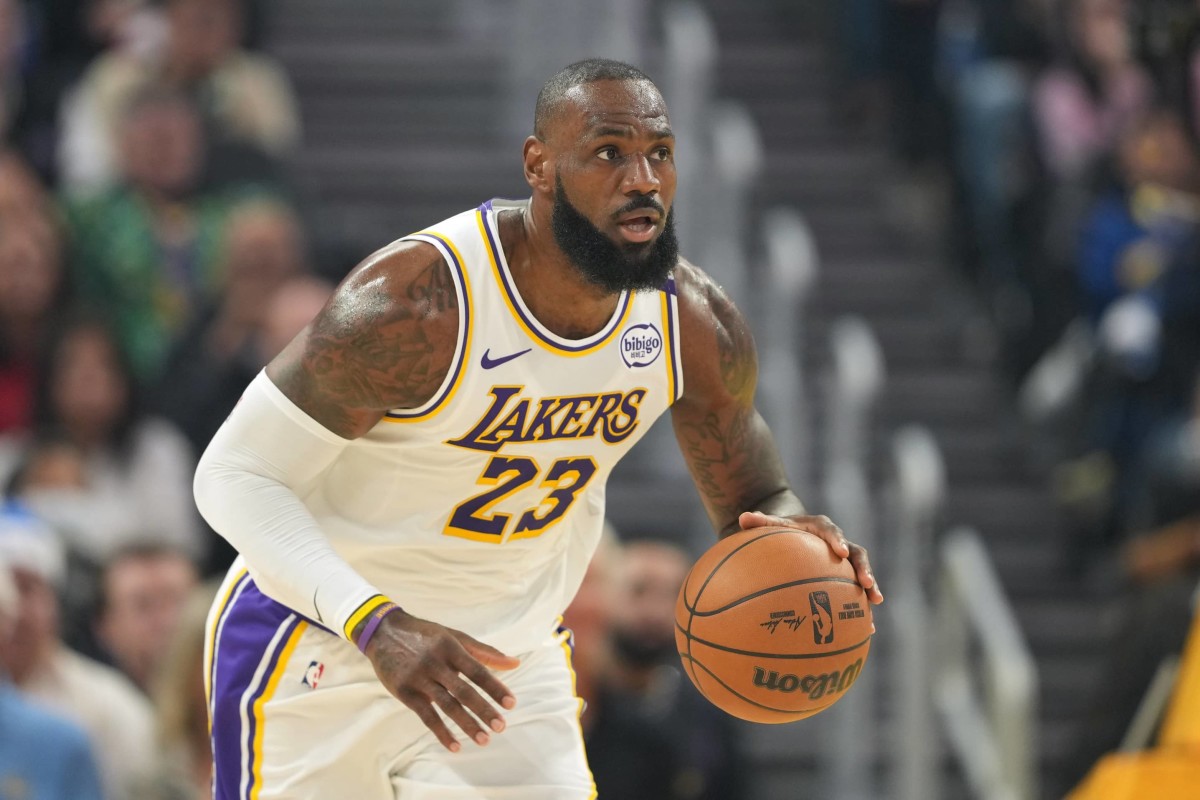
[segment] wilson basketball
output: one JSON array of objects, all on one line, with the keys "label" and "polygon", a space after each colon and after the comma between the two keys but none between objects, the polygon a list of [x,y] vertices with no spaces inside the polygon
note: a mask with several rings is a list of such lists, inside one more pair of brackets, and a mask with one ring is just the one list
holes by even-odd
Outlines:
[{"label": "wilson basketball", "polygon": [[709,701],[733,716],[759,723],[782,723],[803,719],[830,707],[851,688],[865,664],[871,641],[872,617],[866,594],[856,581],[849,561],[838,558],[823,539],[803,531],[782,527],[763,527],[737,533],[720,540],[697,561],[685,580],[676,604],[676,639],[683,665],[692,682]]}]

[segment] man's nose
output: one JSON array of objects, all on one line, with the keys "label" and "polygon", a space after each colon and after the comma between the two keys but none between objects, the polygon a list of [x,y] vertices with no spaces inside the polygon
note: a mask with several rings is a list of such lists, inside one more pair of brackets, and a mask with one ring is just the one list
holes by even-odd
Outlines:
[{"label": "man's nose", "polygon": [[625,174],[622,187],[625,194],[630,195],[636,194],[643,195],[657,194],[660,187],[660,181],[648,158],[643,154],[637,154],[630,159],[630,166]]}]

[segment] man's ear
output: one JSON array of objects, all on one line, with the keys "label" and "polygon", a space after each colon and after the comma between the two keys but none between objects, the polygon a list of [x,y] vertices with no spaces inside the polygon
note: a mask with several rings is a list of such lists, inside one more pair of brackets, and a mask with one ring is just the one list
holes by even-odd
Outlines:
[{"label": "man's ear", "polygon": [[554,184],[554,175],[553,166],[548,157],[548,150],[544,142],[535,136],[530,135],[525,141],[523,154],[524,174],[527,182],[535,192],[552,193]]}]

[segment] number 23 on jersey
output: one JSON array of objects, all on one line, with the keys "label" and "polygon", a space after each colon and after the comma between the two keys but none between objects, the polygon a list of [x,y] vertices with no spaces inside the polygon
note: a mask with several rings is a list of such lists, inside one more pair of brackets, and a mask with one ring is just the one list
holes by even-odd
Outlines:
[{"label": "number 23 on jersey", "polygon": [[[572,504],[587,486],[597,471],[597,463],[587,455],[557,459],[543,472],[535,459],[524,456],[495,456],[489,460],[476,484],[490,488],[458,504],[451,513],[444,531],[446,535],[493,543],[538,536],[562,519]],[[540,486],[547,492],[536,506],[512,513],[495,510],[504,500],[538,480],[541,475]]]}]

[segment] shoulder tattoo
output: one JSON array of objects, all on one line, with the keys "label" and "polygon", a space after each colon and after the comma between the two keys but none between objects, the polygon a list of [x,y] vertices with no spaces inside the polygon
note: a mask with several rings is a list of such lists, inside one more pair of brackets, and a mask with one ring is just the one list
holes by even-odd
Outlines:
[{"label": "shoulder tattoo", "polygon": [[447,373],[457,342],[458,298],[449,270],[438,253],[417,270],[390,270],[378,263],[351,274],[322,313],[313,322],[299,353],[280,367],[277,384],[294,402],[335,433],[349,437],[359,435],[389,409],[420,406],[434,395]]}]

